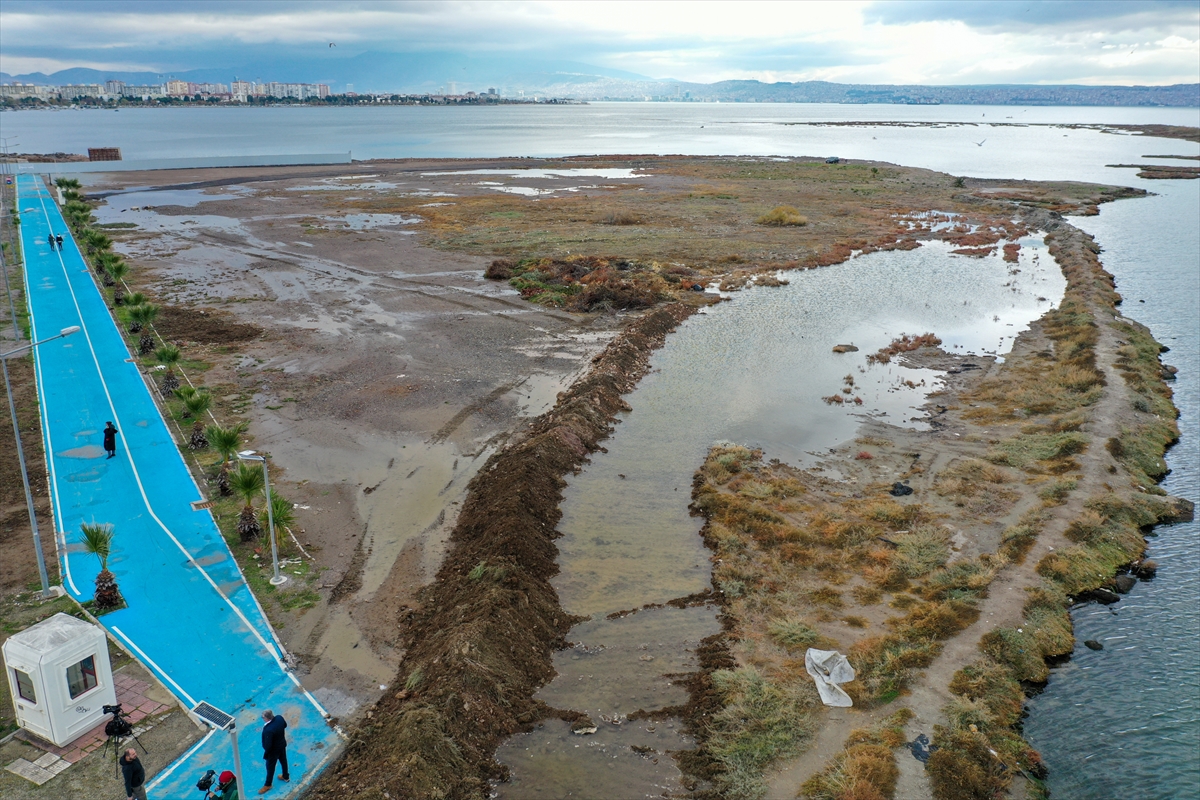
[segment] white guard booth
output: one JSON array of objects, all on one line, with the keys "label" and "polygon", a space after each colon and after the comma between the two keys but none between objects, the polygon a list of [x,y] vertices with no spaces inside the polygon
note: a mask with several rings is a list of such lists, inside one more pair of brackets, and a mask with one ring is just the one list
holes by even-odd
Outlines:
[{"label": "white guard booth", "polygon": [[3,645],[3,655],[17,722],[20,727],[57,746],[64,746],[105,720],[103,706],[117,702],[105,634],[99,627],[61,612],[9,638]]}]

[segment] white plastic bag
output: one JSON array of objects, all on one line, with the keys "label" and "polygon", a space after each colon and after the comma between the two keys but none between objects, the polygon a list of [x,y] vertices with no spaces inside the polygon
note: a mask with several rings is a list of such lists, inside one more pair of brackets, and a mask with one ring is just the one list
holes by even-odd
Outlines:
[{"label": "white plastic bag", "polygon": [[826,706],[841,707],[851,707],[853,703],[849,695],[837,685],[855,680],[855,670],[844,655],[836,651],[827,651],[810,648],[805,653],[805,663],[807,672],[813,677],[822,701]]}]

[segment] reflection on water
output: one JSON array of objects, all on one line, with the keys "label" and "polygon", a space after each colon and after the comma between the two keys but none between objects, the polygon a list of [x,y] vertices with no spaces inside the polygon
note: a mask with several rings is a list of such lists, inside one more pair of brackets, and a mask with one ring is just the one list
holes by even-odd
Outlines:
[{"label": "reflection on water", "polygon": [[[566,611],[591,617],[568,635],[580,645],[555,657],[557,677],[537,695],[550,705],[589,713],[616,759],[628,759],[647,733],[642,725],[613,725],[604,721],[638,709],[652,711],[681,703],[683,691],[664,676],[689,670],[697,641],[719,630],[712,608],[656,608],[611,620],[606,615],[686,596],[710,586],[710,557],[698,534],[700,520],[688,514],[692,475],[715,440],[731,440],[764,448],[768,457],[806,463],[854,435],[863,415],[880,417],[899,425],[924,426],[919,408],[940,379],[936,371],[906,369],[894,363],[869,367],[865,357],[903,333],[935,332],[953,352],[1004,355],[1018,332],[1060,300],[1066,282],[1039,239],[1025,238],[1018,264],[1005,263],[998,254],[978,259],[951,254],[952,247],[935,241],[913,251],[872,253],[829,268],[787,274],[789,286],[746,290],[684,323],[652,358],[653,370],[627,399],[631,406],[606,446],[565,489],[556,590]],[[497,756],[512,769],[513,783],[499,787],[502,797],[530,797],[550,786],[598,796],[658,796],[673,768],[612,770],[591,743],[559,726],[550,725],[509,741]],[[838,392],[847,373],[853,374],[862,405],[849,408],[826,405],[821,398]],[[834,354],[834,344],[854,342],[860,351]],[[671,750],[687,747],[672,736]]]}]

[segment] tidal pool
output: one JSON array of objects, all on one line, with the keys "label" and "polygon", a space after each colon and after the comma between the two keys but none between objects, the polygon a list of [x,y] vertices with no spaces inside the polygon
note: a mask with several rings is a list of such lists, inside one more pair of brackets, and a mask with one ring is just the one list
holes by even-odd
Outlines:
[{"label": "tidal pool", "polygon": [[[691,748],[678,720],[628,722],[626,714],[676,706],[686,699],[677,677],[696,668],[694,653],[698,641],[718,631],[715,607],[650,607],[707,589],[711,581],[709,554],[698,535],[701,521],[688,513],[692,477],[713,442],[728,440],[765,450],[766,457],[811,466],[832,447],[852,439],[864,418],[876,417],[897,425],[927,427],[921,406],[942,381],[939,371],[867,364],[866,357],[902,334],[936,333],[948,352],[1003,357],[1021,331],[1060,301],[1067,283],[1039,237],[1023,237],[1018,263],[1004,262],[999,254],[978,258],[952,254],[950,245],[933,241],[916,250],[874,253],[823,269],[785,273],[789,286],[747,289],[687,320],[652,357],[652,371],[627,398],[631,409],[582,473],[568,480],[560,526],[560,573],[553,582],[567,612],[589,617],[568,635],[576,645],[555,656],[556,677],[537,696],[554,707],[586,712],[597,726],[595,734],[578,735],[564,723],[552,722],[503,744],[496,757],[511,768],[512,782],[497,786],[499,797],[652,797],[680,789],[678,770],[667,751]],[[827,405],[822,398],[839,392],[845,375],[853,374],[861,404]],[[833,346],[852,342],[860,351],[836,355]],[[637,614],[608,616],[636,608]]]}]

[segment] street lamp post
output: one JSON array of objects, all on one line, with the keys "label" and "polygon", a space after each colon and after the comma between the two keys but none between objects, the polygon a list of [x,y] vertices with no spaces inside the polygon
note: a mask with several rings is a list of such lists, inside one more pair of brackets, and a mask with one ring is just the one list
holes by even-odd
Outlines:
[{"label": "street lamp post", "polygon": [[36,342],[27,343],[16,349],[0,354],[0,365],[2,369],[13,426],[14,437],[25,495],[42,590],[42,599],[48,599],[51,595],[39,531],[23,451],[12,389],[7,368],[7,357],[52,340],[68,336],[79,331],[80,326],[70,326],[61,330],[59,334]]},{"label": "street lamp post", "polygon": [[264,476],[264,482],[271,546],[273,569],[273,576],[269,581],[271,585],[278,586],[284,583],[288,580],[286,576],[282,576],[279,571],[278,556],[273,517],[273,513],[267,461],[265,457],[258,455],[252,449],[236,453],[239,460],[261,462]]}]

